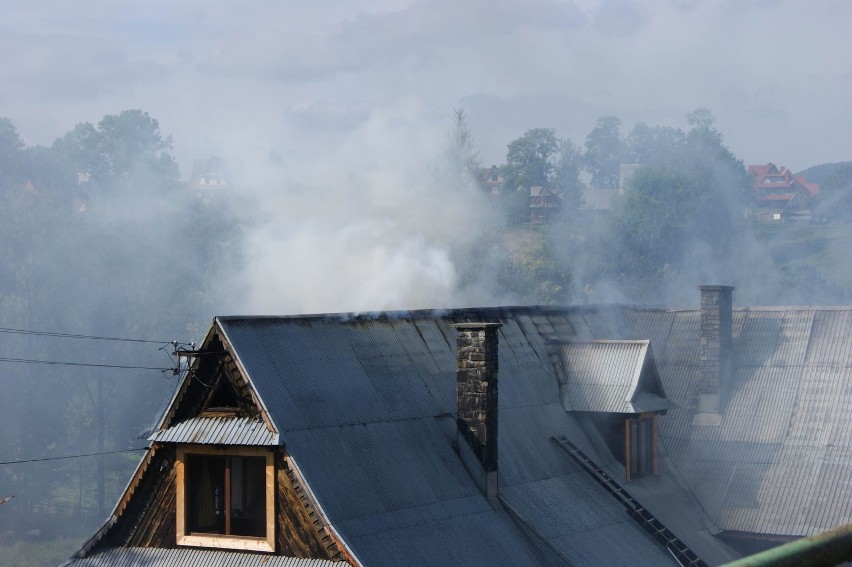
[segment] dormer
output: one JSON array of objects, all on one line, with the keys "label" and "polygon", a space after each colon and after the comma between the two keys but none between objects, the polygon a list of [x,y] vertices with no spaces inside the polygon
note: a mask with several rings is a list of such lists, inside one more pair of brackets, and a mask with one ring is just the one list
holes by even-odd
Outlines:
[{"label": "dormer", "polygon": [[649,340],[597,340],[595,341],[558,343],[554,345],[563,407],[570,412],[580,412],[588,415],[599,429],[615,457],[625,466],[626,479],[630,481],[636,477],[657,474],[657,418],[676,406],[668,400],[662,386]]}]

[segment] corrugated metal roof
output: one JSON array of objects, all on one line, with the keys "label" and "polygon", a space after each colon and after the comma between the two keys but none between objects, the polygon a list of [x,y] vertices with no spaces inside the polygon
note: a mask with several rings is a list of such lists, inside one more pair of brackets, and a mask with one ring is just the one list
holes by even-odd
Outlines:
[{"label": "corrugated metal roof", "polygon": [[733,329],[736,372],[726,398],[720,427],[694,427],[692,423],[698,387],[698,311],[686,312],[636,310],[627,314],[632,338],[650,336],[652,328],[666,345],[655,353],[661,379],[670,398],[680,406],[659,421],[662,441],[682,477],[721,530],[784,535],[811,535],[852,521],[852,424],[848,417],[852,408],[852,311],[848,308],[734,308]]},{"label": "corrugated metal roof", "polygon": [[115,547],[101,549],[84,558],[73,558],[62,567],[135,567],[142,565],[149,567],[336,567],[342,563],[325,560],[304,559],[253,553],[237,553],[230,551],[224,551],[186,548],[166,549],[154,548]]},{"label": "corrugated metal roof", "polygon": [[[484,497],[461,462],[436,417],[455,414],[456,334],[451,323],[469,320],[478,314],[458,311],[453,314],[346,318],[220,319],[221,326],[247,376],[264,401],[290,455],[298,465],[330,522],[359,559],[370,565],[427,564],[480,564],[511,565],[540,563],[540,557],[504,510],[494,508]],[[560,500],[565,519],[587,513],[593,519],[582,536],[604,550],[615,536],[627,541],[644,538],[650,547],[622,553],[635,564],[666,564],[670,558],[637,524],[625,520],[623,509],[612,497],[599,497],[590,508],[585,494],[603,492],[550,438],[567,433],[589,454],[596,455],[595,449],[560,403],[558,382],[544,340],[523,310],[486,310],[481,320],[500,320],[499,341],[500,426],[499,453],[501,487],[530,485],[527,490],[536,491],[539,481],[573,474],[582,488],[579,493],[547,494]],[[544,527],[545,517],[531,519],[537,528]]]},{"label": "corrugated metal roof", "polygon": [[279,435],[268,430],[262,419],[230,417],[196,417],[173,425],[167,429],[155,431],[147,440],[162,443],[185,443],[227,445],[273,446],[279,444]]},{"label": "corrugated metal roof", "polygon": [[586,342],[570,342],[560,345],[561,363],[562,397],[566,410],[615,413],[637,413],[670,409],[675,406],[662,395],[655,369],[652,364],[649,341],[635,340],[599,340]]}]

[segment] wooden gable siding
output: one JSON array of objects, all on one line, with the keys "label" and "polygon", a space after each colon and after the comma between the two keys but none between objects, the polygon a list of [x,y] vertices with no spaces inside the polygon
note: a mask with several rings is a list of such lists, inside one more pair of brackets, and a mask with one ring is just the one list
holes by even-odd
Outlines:
[{"label": "wooden gable siding", "polygon": [[196,359],[189,371],[191,379],[184,380],[160,426],[165,429],[178,422],[201,415],[206,415],[218,391],[224,388],[232,393],[237,407],[236,416],[241,417],[263,418],[269,432],[274,432],[275,428],[269,417],[262,409],[262,405],[248,380],[244,376],[228,345],[220,333],[210,331],[201,349],[203,354]]},{"label": "wooden gable siding", "polygon": [[[176,548],[176,475],[175,462],[176,452],[174,446],[156,446],[137,482],[131,486],[119,506],[117,520],[97,546]],[[283,450],[277,450],[275,459],[276,473],[275,516],[276,520],[276,554],[299,558],[347,561],[348,555],[323,520],[298,474]]]},{"label": "wooden gable siding", "polygon": [[160,446],[155,448],[153,455],[138,481],[136,486],[130,486],[123,500],[124,508],[117,511],[119,515],[115,524],[107,533],[102,541],[102,545],[111,546],[172,548],[176,546],[175,524],[176,518],[175,456],[174,447]]},{"label": "wooden gable siding", "polygon": [[347,559],[336,539],[327,527],[298,475],[290,464],[289,458],[281,451],[276,458],[276,481],[277,485],[276,504],[276,551],[283,555],[303,558],[326,559],[343,561]]}]

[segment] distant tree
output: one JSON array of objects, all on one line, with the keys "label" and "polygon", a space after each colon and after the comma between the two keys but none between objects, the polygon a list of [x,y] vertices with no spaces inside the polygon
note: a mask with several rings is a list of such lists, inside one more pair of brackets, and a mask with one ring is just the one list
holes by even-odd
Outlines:
[{"label": "distant tree", "polygon": [[707,130],[712,129],[715,122],[715,118],[713,115],[711,110],[703,107],[699,107],[686,115],[687,123],[694,128]]},{"label": "distant tree", "polygon": [[68,175],[75,175],[80,172],[90,173],[99,184],[113,190],[126,191],[129,187],[144,184],[147,190],[168,188],[178,180],[179,172],[175,160],[168,152],[171,147],[171,138],[162,136],[157,120],[141,110],[126,110],[116,115],[105,115],[96,128],[91,123],[80,123],[64,136],[56,141],[53,147],[62,157]]},{"label": "distant tree", "polygon": [[439,166],[439,182],[449,184],[456,188],[471,187],[475,185],[481,165],[479,157],[479,151],[475,145],[473,137],[467,124],[467,116],[463,108],[453,109],[453,125],[444,152],[444,163]]},{"label": "distant tree", "polygon": [[638,122],[625,138],[624,158],[626,162],[652,165],[665,163],[670,160],[673,155],[680,151],[686,139],[686,134],[679,128],[656,126],[649,126],[643,122]]},{"label": "distant tree", "polygon": [[559,145],[559,157],[555,164],[551,183],[562,200],[564,210],[571,211],[580,207],[584,185],[579,177],[582,169],[582,155],[580,149],[569,139],[561,139]]},{"label": "distant tree", "polygon": [[620,136],[620,120],[613,116],[605,116],[598,119],[596,125],[586,138],[583,160],[585,169],[591,176],[590,186],[597,189],[617,187],[619,182],[620,165],[622,161],[623,148]]},{"label": "distant tree", "polygon": [[20,175],[20,166],[19,161],[24,145],[12,121],[7,118],[0,117],[0,191],[5,186],[11,184],[13,179],[17,180]]},{"label": "distant tree", "polygon": [[716,276],[733,277],[747,260],[745,255],[735,253],[736,247],[742,240],[746,229],[744,218],[745,202],[749,184],[744,164],[723,145],[723,135],[713,128],[712,114],[701,109],[688,118],[693,127],[686,133],[674,128],[652,127],[639,123],[625,139],[627,157],[644,164],[628,182],[625,193],[613,209],[609,230],[598,233],[601,242],[592,243],[596,250],[606,251],[609,262],[595,262],[596,280],[618,282],[621,291],[634,301],[660,301],[667,281],[675,282],[680,277],[694,277],[711,268]]},{"label": "distant tree", "polygon": [[549,186],[560,146],[555,129],[549,128],[538,128],[529,130],[521,137],[509,143],[503,174],[509,188],[525,190],[527,195],[530,188],[536,186]]}]

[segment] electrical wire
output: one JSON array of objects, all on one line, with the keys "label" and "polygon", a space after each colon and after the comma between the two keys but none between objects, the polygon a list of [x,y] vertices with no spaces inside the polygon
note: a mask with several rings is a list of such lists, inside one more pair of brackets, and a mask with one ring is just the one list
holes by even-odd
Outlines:
[{"label": "electrical wire", "polygon": [[119,369],[153,370],[162,372],[173,371],[174,368],[153,367],[145,366],[122,365],[87,363],[64,361],[56,361],[18,358],[0,357],[0,362],[6,362],[30,364],[62,365],[69,366],[95,367]]},{"label": "electrical wire", "polygon": [[59,460],[76,458],[98,456],[133,452],[147,450],[149,447],[139,447],[139,448],[102,452],[62,456],[31,459],[12,461],[0,462],[0,465],[7,465],[28,463]]},{"label": "electrical wire", "polygon": [[44,336],[66,338],[113,341],[142,343],[159,344],[166,344],[172,341],[160,341],[129,338],[100,336],[76,334],[54,332],[42,331],[35,331],[22,329],[4,328],[0,327],[0,333],[20,334],[29,335]]}]

